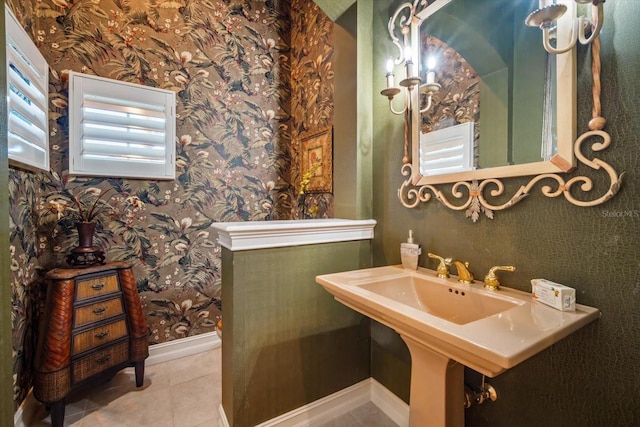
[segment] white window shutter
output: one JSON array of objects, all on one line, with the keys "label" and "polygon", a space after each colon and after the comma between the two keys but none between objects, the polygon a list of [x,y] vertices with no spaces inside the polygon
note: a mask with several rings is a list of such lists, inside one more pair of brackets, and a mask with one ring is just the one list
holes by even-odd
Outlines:
[{"label": "white window shutter", "polygon": [[5,4],[6,46],[7,105],[8,117],[8,156],[11,161],[28,167],[49,170],[49,138],[48,115],[48,64],[28,35],[13,15],[8,6]]},{"label": "white window shutter", "polygon": [[421,133],[420,140],[420,173],[425,176],[473,170],[474,150],[474,122],[467,122],[461,124],[425,133]]},{"label": "white window shutter", "polygon": [[111,176],[130,178],[161,179],[175,179],[175,92],[73,72],[69,76],[69,121],[70,125],[69,140],[70,163],[69,170],[70,175]]}]

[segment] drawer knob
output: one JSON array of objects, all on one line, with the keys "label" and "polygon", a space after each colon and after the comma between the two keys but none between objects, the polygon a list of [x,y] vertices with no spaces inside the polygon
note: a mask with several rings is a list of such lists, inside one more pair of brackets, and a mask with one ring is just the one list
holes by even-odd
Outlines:
[{"label": "drawer knob", "polygon": [[109,333],[109,331],[107,330],[105,331],[103,331],[94,335],[96,339],[104,339]]},{"label": "drawer knob", "polygon": [[95,290],[96,291],[98,291],[104,288],[105,284],[103,281],[102,283],[98,283],[91,286],[91,288]]},{"label": "drawer knob", "polygon": [[99,358],[95,361],[99,364],[103,364],[109,361],[110,357],[109,355],[105,355],[105,356]]},{"label": "drawer knob", "polygon": [[99,315],[103,314],[106,310],[106,307],[98,307],[93,310],[93,312],[95,315]]}]

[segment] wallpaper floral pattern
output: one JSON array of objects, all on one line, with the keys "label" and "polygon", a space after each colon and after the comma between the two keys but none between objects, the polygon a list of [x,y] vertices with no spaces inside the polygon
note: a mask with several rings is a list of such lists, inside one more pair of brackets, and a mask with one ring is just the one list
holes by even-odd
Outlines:
[{"label": "wallpaper floral pattern", "polygon": [[424,133],[471,121],[475,123],[474,132],[474,140],[476,144],[475,162],[477,167],[477,144],[480,133],[480,93],[479,89],[480,79],[477,73],[465,59],[454,49],[439,39],[426,33],[422,38],[421,52],[426,57],[433,56],[439,59],[436,74],[436,80],[441,86],[439,93],[434,96],[435,102],[433,107],[427,112],[422,114],[421,131]]},{"label": "wallpaper floral pattern", "polygon": [[[24,2],[13,0],[7,2],[50,63],[50,120],[51,172],[28,172],[15,167],[10,170],[10,196],[14,394],[16,406],[23,400],[31,383],[31,365],[46,286],[43,279],[46,270],[63,265],[66,252],[77,244],[77,234],[72,223],[46,221],[47,197],[87,188],[113,189],[112,205],[120,206],[132,195],[144,203],[98,224],[96,242],[105,250],[107,259],[131,261],[149,324],[152,345],[214,330],[216,318],[221,315],[220,254],[208,228],[214,222],[299,218],[297,135],[306,130],[332,124],[332,23],[311,0],[276,1],[220,0],[35,0]],[[70,177],[67,173],[68,136],[66,75],[67,69],[176,91],[177,99],[176,181],[161,181]],[[304,201],[317,206],[317,217],[332,216],[332,195],[315,194]]]},{"label": "wallpaper floral pattern", "polygon": [[333,53],[333,23],[320,9],[316,4],[308,0],[293,0],[290,7],[294,10],[291,33],[291,78],[293,83],[292,100],[292,129],[291,182],[296,183],[297,193],[291,197],[296,201],[293,207],[293,218],[312,217],[316,218],[331,217],[333,210],[333,195],[328,193],[312,193],[300,194],[302,152],[299,139],[305,134],[312,133],[331,126],[333,122],[333,92],[334,88]]}]

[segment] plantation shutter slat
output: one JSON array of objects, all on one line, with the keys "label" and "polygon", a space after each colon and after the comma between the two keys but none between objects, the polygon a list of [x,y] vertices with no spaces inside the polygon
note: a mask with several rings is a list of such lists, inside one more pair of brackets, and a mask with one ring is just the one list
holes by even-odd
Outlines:
[{"label": "plantation shutter slat", "polygon": [[443,129],[421,134],[420,145],[420,170],[423,175],[431,175],[469,170],[473,170],[473,154],[474,124],[469,122]]},{"label": "plantation shutter slat", "polygon": [[175,173],[175,116],[174,112],[175,96],[173,92],[76,73],[70,73],[70,111],[72,130],[70,137],[70,150],[72,154],[70,173],[80,175],[118,176],[136,178],[174,179]]},{"label": "plantation shutter slat", "polygon": [[22,27],[5,4],[7,77],[8,135],[7,133],[9,159],[20,164],[45,170],[49,170],[48,109],[48,66],[45,60]]}]

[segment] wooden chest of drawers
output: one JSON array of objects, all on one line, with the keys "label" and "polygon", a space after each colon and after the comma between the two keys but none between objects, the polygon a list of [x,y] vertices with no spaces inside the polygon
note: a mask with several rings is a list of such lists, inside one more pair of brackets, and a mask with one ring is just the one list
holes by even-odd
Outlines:
[{"label": "wooden chest of drawers", "polygon": [[122,262],[112,262],[104,265],[70,269],[55,269],[46,274],[50,282],[47,294],[47,300],[35,359],[34,396],[40,401],[51,406],[52,426],[63,426],[65,399],[72,390],[91,384],[94,380],[109,378],[125,367],[135,366],[136,386],[143,386],[144,362],[148,355],[148,330],[130,264]]}]

